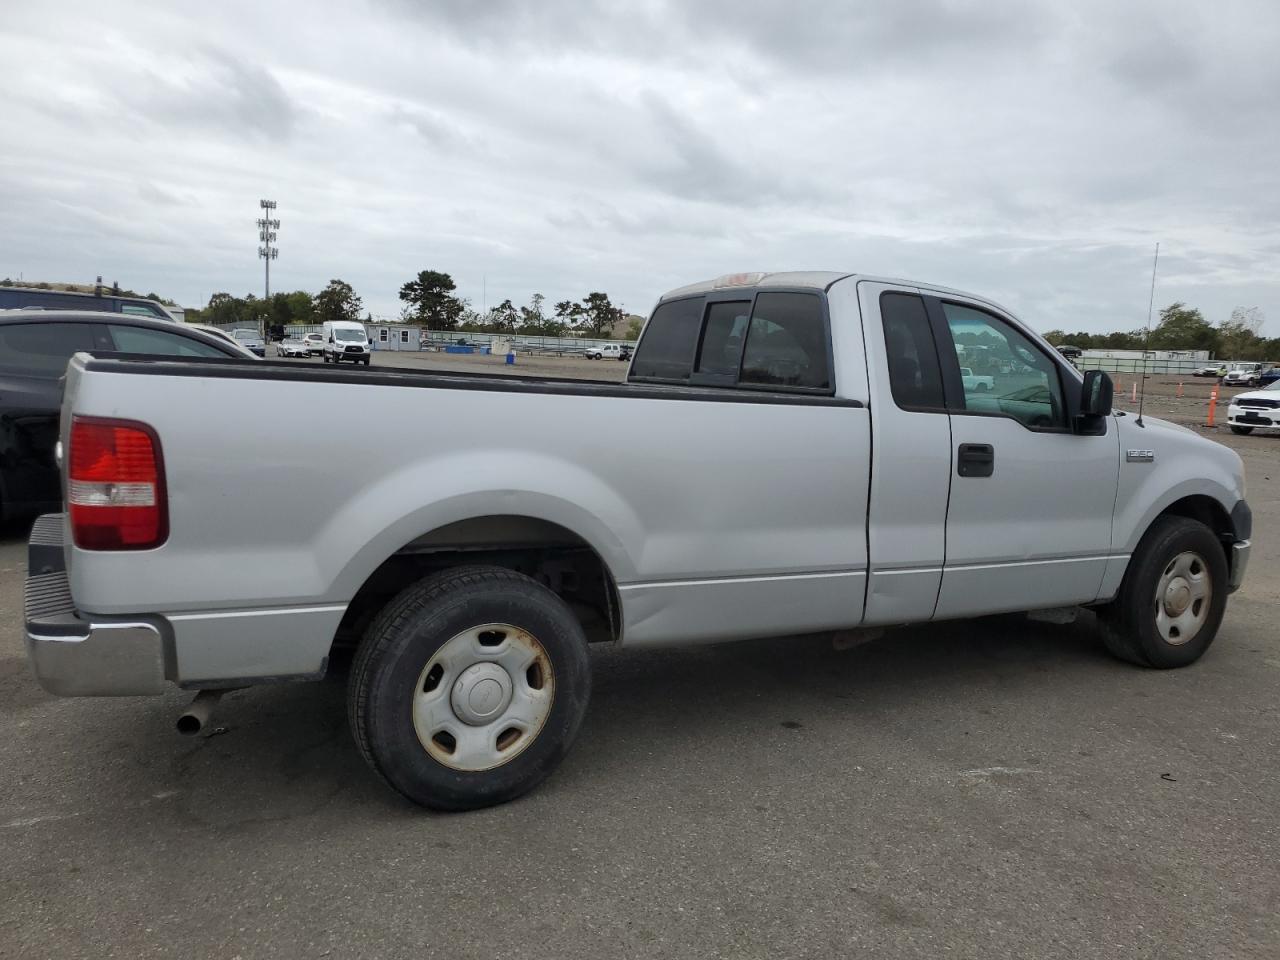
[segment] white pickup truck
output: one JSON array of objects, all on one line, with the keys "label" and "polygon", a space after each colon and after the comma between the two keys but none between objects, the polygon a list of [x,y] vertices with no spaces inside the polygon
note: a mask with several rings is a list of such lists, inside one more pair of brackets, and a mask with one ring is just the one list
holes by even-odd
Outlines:
[{"label": "white pickup truck", "polygon": [[995,388],[995,377],[988,375],[974,375],[970,367],[961,367],[961,379],[963,388],[968,392],[985,392]]},{"label": "white pickup truck", "polygon": [[[179,726],[197,730],[220,689],[324,677],[336,648],[357,647],[348,685],[351,732],[370,765],[395,789],[422,805],[459,810],[505,801],[531,788],[554,769],[576,735],[591,693],[590,641],[635,647],[854,630],[997,613],[1094,606],[1106,645],[1121,658],[1156,668],[1189,665],[1207,650],[1247,566],[1251,523],[1241,462],[1234,452],[1178,426],[1110,411],[1111,381],[1098,370],[1082,375],[1036,334],[990,300],[939,287],[840,273],[743,274],[685,287],[662,297],[644,329],[626,384],[464,374],[302,368],[285,363],[76,354],[68,368],[61,427],[67,511],[42,518],[32,533],[26,615],[29,656],[41,685],[57,695],[143,695],[179,688],[201,691]],[[255,441],[263,408],[316,410],[326,430]],[[999,373],[984,392],[965,386],[957,348],[981,347]]]}]

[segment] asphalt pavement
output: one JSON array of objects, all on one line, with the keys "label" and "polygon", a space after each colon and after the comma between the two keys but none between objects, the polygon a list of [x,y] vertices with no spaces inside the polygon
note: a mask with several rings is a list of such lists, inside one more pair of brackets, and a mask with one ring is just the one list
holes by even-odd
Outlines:
[{"label": "asphalt pavement", "polygon": [[343,679],[230,693],[208,737],[181,739],[172,724],[190,696],[65,701],[42,693],[27,671],[20,630],[25,531],[10,527],[0,546],[0,957],[289,957],[450,958],[763,957],[1274,958],[1280,955],[1280,645],[1275,624],[1280,588],[1280,437],[1226,438],[1246,457],[1256,541],[1247,585],[1232,600],[1217,643],[1197,666],[1175,672],[1144,671],[1107,658],[1084,617],[1070,626],[1006,617],[891,631],[881,640],[839,653],[821,639],[741,643],[664,651],[595,650],[595,694],[579,743],[557,775],[525,799],[494,809],[455,816],[427,813],[401,801],[364,768],[345,726]]}]

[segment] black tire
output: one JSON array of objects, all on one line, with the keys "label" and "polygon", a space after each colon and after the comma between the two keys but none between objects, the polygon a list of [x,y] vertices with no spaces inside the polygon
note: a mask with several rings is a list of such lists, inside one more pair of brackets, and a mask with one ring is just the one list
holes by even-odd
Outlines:
[{"label": "black tire", "polygon": [[[401,592],[373,620],[357,652],[348,687],[348,717],[353,736],[365,760],[393,788],[418,805],[441,810],[468,810],[507,802],[531,790],[555,770],[577,736],[590,696],[592,678],[585,637],[576,617],[559,597],[527,576],[499,567],[471,566],[450,569],[426,578]],[[547,654],[555,697],[544,722],[530,742],[511,759],[484,771],[457,770],[433,758],[415,731],[412,706],[420,676],[440,647],[469,628],[492,623],[510,624],[534,636]]]},{"label": "black tire", "polygon": [[322,356],[323,362],[327,364],[330,362],[330,357],[328,353],[324,353]]},{"label": "black tire", "polygon": [[363,365],[367,367],[370,366],[370,358],[364,358],[362,362],[363,362]]},{"label": "black tire", "polygon": [[1246,435],[1251,434],[1254,428],[1250,426],[1244,426],[1230,425],[1231,432],[1241,435]]},{"label": "black tire", "polygon": [[[1104,644],[1114,656],[1139,665],[1163,669],[1187,666],[1200,658],[1214,640],[1223,616],[1227,597],[1228,569],[1224,550],[1214,533],[1199,521],[1177,516],[1162,516],[1154,522],[1143,537],[1131,559],[1116,599],[1100,611],[1099,623]],[[1174,558],[1187,551],[1196,553],[1203,560],[1210,586],[1207,615],[1194,635],[1178,644],[1167,642],[1157,627],[1158,600],[1156,594],[1161,577]]]}]

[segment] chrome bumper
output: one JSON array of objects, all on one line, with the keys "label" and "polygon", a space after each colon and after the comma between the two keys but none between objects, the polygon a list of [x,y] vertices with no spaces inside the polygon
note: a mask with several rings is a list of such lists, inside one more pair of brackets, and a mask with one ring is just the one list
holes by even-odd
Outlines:
[{"label": "chrome bumper", "polygon": [[1245,540],[1232,543],[1231,566],[1228,582],[1228,592],[1232,593],[1239,589],[1243,581],[1247,569],[1252,541]]},{"label": "chrome bumper", "polygon": [[27,654],[39,683],[47,692],[61,696],[119,696],[159,694],[167,687],[165,643],[159,626],[142,620],[85,618],[77,612],[71,596],[61,552],[62,514],[40,516],[33,528],[28,551],[29,562],[24,599]]}]

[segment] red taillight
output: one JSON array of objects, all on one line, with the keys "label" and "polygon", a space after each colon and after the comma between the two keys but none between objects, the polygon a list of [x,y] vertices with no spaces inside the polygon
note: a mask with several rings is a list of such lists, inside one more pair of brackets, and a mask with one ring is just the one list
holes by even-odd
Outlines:
[{"label": "red taillight", "polygon": [[162,459],[158,438],[150,427],[133,421],[75,417],[71,427],[67,494],[74,542],[79,548],[93,550],[141,550],[157,547],[167,539],[167,509]]}]

